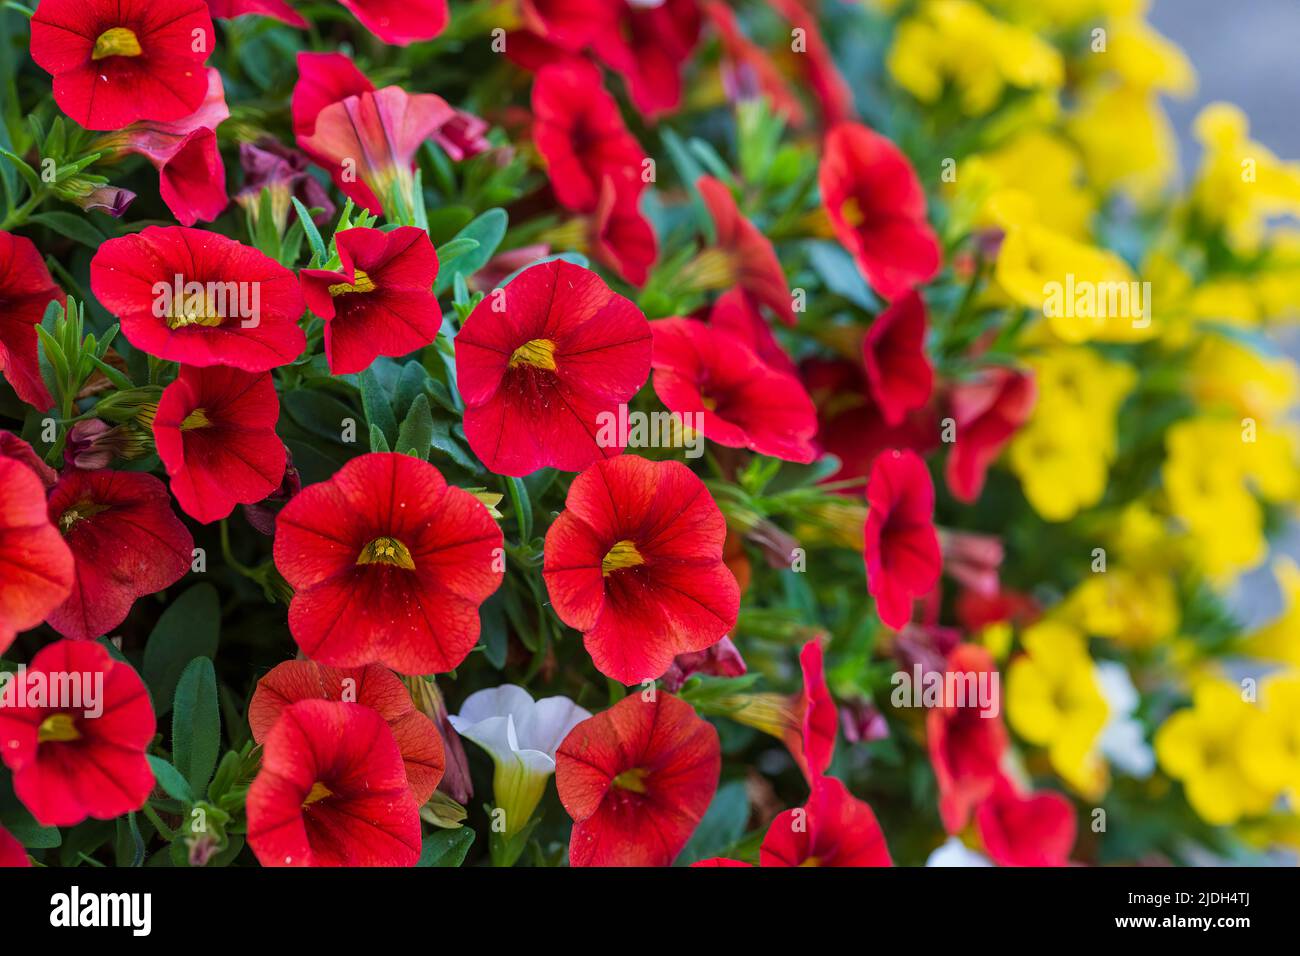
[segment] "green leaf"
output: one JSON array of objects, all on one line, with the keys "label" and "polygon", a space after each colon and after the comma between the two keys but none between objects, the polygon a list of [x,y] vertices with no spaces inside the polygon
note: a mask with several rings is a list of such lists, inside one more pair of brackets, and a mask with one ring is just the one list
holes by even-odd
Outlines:
[{"label": "green leaf", "polygon": [[507,486],[512,503],[519,530],[519,542],[525,545],[531,540],[533,520],[533,510],[527,489],[522,480],[516,477],[507,477]]},{"label": "green leaf", "polygon": [[189,784],[179,771],[169,762],[159,757],[152,755],[148,755],[148,760],[157,782],[169,796],[186,804],[191,804],[195,802],[195,797]]},{"label": "green leaf", "polygon": [[479,242],[475,239],[459,236],[436,250],[440,269],[450,261],[475,250],[479,247]]},{"label": "green leaf", "polygon": [[115,861],[119,867],[138,867],[143,864],[145,852],[144,842],[136,820],[136,814],[132,812],[116,819]]},{"label": "green leaf", "polygon": [[199,657],[215,658],[219,639],[221,608],[217,590],[212,584],[200,583],[186,590],[162,613],[146,644],[143,661],[143,676],[153,695],[160,717],[170,709],[180,676],[190,662]]},{"label": "green leaf", "polygon": [[476,836],[475,831],[468,827],[448,830],[442,829],[425,837],[417,867],[457,867],[461,866]]},{"label": "green leaf", "polygon": [[199,794],[204,792],[215,768],[220,749],[220,715],[215,673],[212,661],[207,658],[197,658],[185,668],[178,683],[174,702],[172,726],[173,763],[188,782],[193,792]]},{"label": "green leaf", "polygon": [[304,205],[295,197],[290,197],[313,254],[313,263],[317,266],[323,265],[329,258],[326,248],[320,233],[313,221],[310,213]]},{"label": "green leaf", "polygon": [[301,388],[285,393],[281,399],[293,420],[309,432],[334,444],[341,444],[345,421],[350,419],[355,422],[355,411],[336,398],[319,389],[309,388]]},{"label": "green leaf", "polygon": [[396,438],[398,426],[388,396],[373,369],[368,368],[358,376],[364,412],[371,429],[379,428],[386,440],[386,445]]},{"label": "green leaf", "polygon": [[428,398],[421,394],[416,397],[400,428],[395,448],[398,452],[411,454],[427,461],[432,440],[434,424]]},{"label": "green leaf", "polygon": [[409,413],[417,396],[426,392],[432,380],[429,374],[419,362],[410,362],[402,367],[393,396],[393,409],[395,414],[404,417]]},{"label": "green leaf", "polygon": [[703,859],[721,855],[742,837],[750,815],[750,805],[744,782],[735,781],[722,785],[717,791],[709,807],[688,843],[673,865],[685,866]]},{"label": "green leaf", "polygon": [[433,289],[435,295],[441,295],[450,289],[457,274],[472,275],[487,264],[505,236],[508,224],[508,217],[504,209],[497,208],[489,210],[476,218],[457,234],[452,243],[462,239],[471,239],[478,242],[477,248],[457,256],[449,267],[440,269]]},{"label": "green leaf", "polygon": [[376,425],[371,425],[369,434],[371,452],[384,453],[391,451],[390,445],[382,430]]},{"label": "green leaf", "polygon": [[66,212],[53,211],[35,214],[29,217],[29,222],[43,225],[65,237],[82,244],[93,250],[97,250],[106,240],[106,237],[85,218]]}]

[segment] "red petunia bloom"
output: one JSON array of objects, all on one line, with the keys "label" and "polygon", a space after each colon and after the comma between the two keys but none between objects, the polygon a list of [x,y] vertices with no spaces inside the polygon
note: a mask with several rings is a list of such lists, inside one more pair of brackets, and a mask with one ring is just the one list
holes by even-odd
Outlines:
[{"label": "red petunia bloom", "polygon": [[190,569],[194,545],[190,533],[172,511],[169,494],[160,480],[146,473],[103,470],[91,471],[65,470],[50,494],[47,505],[48,519],[59,529],[75,560],[75,580],[69,598],[48,616],[48,623],[67,638],[94,639],[107,633],[124,621],[135,599],[162,590],[179,580]]},{"label": "red petunia bloom", "polygon": [[729,188],[717,179],[703,175],[696,184],[715,225],[717,242],[687,267],[691,283],[701,283],[703,287],[731,288],[738,285],[756,302],[772,310],[785,324],[793,326],[796,321],[790,288],[771,242],[741,213]]},{"label": "red petunia bloom", "polygon": [[258,15],[268,17],[301,29],[306,29],[309,25],[306,19],[283,0],[206,0],[212,18],[231,19],[246,15]]},{"label": "red petunia bloom", "polygon": [[730,637],[724,636],[719,642],[702,651],[677,655],[669,668],[660,679],[662,687],[675,694],[694,675],[707,675],[719,677],[740,677],[748,671],[742,656]]},{"label": "red petunia bloom", "polygon": [[229,203],[225,182],[225,167],[217,147],[216,128],[229,117],[220,71],[214,68],[207,68],[208,90],[204,101],[196,112],[173,122],[141,121],[97,139],[90,148],[111,157],[126,153],[143,155],[160,173],[160,196],[180,223],[189,227],[197,221],[213,221]]},{"label": "red petunia bloom", "polygon": [[99,643],[63,640],[39,650],[25,671],[4,687],[4,706],[0,706],[0,757],[13,773],[13,791],[42,826],[73,826],[90,817],[107,820],[141,808],[154,786],[154,777],[144,754],[157,729],[154,712],[144,683],[130,665],[114,659]]},{"label": "red petunia bloom", "polygon": [[722,294],[713,304],[708,314],[708,321],[711,326],[724,330],[743,341],[765,363],[778,371],[797,377],[800,371],[776,339],[771,329],[748,294],[742,289],[736,288]]},{"label": "red petunia bloom", "polygon": [[622,177],[623,186],[617,185],[613,175],[608,175],[603,179],[598,206],[589,219],[589,248],[594,259],[634,286],[643,287],[658,254],[657,241],[652,225],[640,212],[639,201],[641,191],[639,178],[629,183],[629,176]]},{"label": "red petunia bloom", "polygon": [[791,746],[792,753],[811,785],[825,774],[832,760],[838,731],[839,715],[825,679],[823,650],[819,640],[813,639],[806,643],[800,654],[800,664],[803,680],[803,687],[796,701],[796,712],[801,715],[798,750]]},{"label": "red petunia bloom", "polygon": [[669,693],[657,692],[648,702],[640,695],[627,696],[612,707],[576,725],[556,750],[556,781],[560,800],[574,822],[568,858],[571,866],[667,866],[680,853],[708,807],[717,788],[721,766],[720,742],[715,727],[697,716],[690,705]]},{"label": "red petunia bloom", "polygon": [[171,480],[171,489],[183,511],[204,524],[227,517],[237,504],[253,504],[263,500],[280,486],[286,467],[286,449],[275,430],[281,408],[270,373],[254,374],[224,367],[200,368],[182,365],[177,379],[164,389],[154,418],[153,431],[157,450]]},{"label": "red petunia bloom", "polygon": [[132,345],[161,359],[197,366],[225,365],[249,372],[263,372],[293,361],[305,349],[306,337],[297,323],[304,309],[296,275],[256,249],[213,232],[185,227],[148,227],[137,234],[107,240],[93,257],[90,268],[92,288],[100,303],[120,320],[123,334]]},{"label": "red petunia bloom", "polygon": [[50,301],[66,302],[66,295],[54,281],[41,255],[30,239],[0,231],[0,372],[21,400],[41,411],[48,410],[54,403],[40,373],[36,327],[40,323]]},{"label": "red petunia bloom", "polygon": [[303,138],[313,133],[320,113],[328,106],[356,95],[374,91],[375,87],[346,54],[335,52],[299,52],[296,59],[297,79],[292,93],[291,110],[294,133],[300,144]]},{"label": "red petunia bloom", "polygon": [[248,718],[254,741],[264,743],[283,713],[299,700],[315,699],[355,703],[374,709],[387,723],[400,750],[413,798],[418,806],[429,800],[443,775],[445,760],[441,737],[435,724],[415,707],[410,693],[400,679],[385,667],[376,664],[354,669],[337,669],[322,666],[310,661],[292,660],[279,664],[259,680],[249,706]]},{"label": "red petunia bloom", "polygon": [[329,480],[304,488],[279,512],[274,548],[275,565],[296,592],[289,608],[289,629],[306,656],[331,667],[358,667],[378,661],[404,674],[432,674],[457,668],[473,648],[479,636],[479,605],[499,587],[504,569],[501,560],[502,533],[480,501],[469,493],[448,485],[433,465],[405,454],[373,453],[352,459]]},{"label": "red petunia bloom", "polygon": [[1077,820],[1074,806],[1065,796],[1054,792],[1020,793],[1006,777],[999,777],[990,796],[981,803],[975,814],[976,825],[985,849],[991,859],[999,866],[1045,867],[1069,865],[1069,859],[1077,834]]},{"label": "red petunia bloom", "polygon": [[1036,389],[1033,376],[1002,367],[988,368],[978,379],[955,385],[949,397],[950,410],[955,423],[956,437],[945,465],[945,479],[950,491],[958,500],[969,503],[978,499],[983,487],[987,471],[1010,440],[1029,418],[1036,402]]},{"label": "red petunia bloom", "polygon": [[440,266],[433,246],[425,230],[408,226],[385,232],[370,228],[350,228],[334,235],[341,264],[339,270],[305,269],[300,274],[304,298],[311,311],[325,320],[325,354],[332,374],[356,373],[368,368],[377,356],[403,356],[435,341],[442,322],[441,310],[431,290]]},{"label": "red petunia bloom", "polygon": [[616,19],[612,26],[599,30],[591,41],[594,52],[612,70],[624,79],[634,105],[650,120],[675,111],[682,101],[682,67],[690,58],[699,40],[702,22],[697,0],[662,0],[657,3],[622,2],[613,4]]},{"label": "red petunia bloom", "polygon": [[906,157],[892,142],[859,123],[843,123],[834,127],[827,136],[819,173],[822,200],[838,240],[851,252],[871,287],[889,301],[932,278],[941,266],[941,252],[936,236],[926,220],[926,195],[915,172]]},{"label": "red petunia bloom", "polygon": [[584,643],[599,672],[627,684],[660,677],[679,654],[702,650],[719,641],[735,624],[739,607],[739,585],[723,560],[726,521],[701,480],[679,461],[654,462],[630,454],[594,464],[572,482],[564,509],[546,534],[543,576],[556,613],[566,624],[584,632]]},{"label": "red petunia bloom", "polygon": [[585,47],[602,31],[614,28],[617,16],[617,7],[606,0],[519,0],[519,13],[525,27],[546,42],[568,51],[578,51]]},{"label": "red petunia bloom", "polygon": [[45,489],[38,474],[22,459],[0,454],[0,554],[4,569],[0,584],[0,654],[8,649],[18,633],[35,627],[68,598],[73,582],[73,557],[67,546],[47,515]]},{"label": "red petunia bloom", "polygon": [[204,0],[42,0],[31,20],[31,58],[52,76],[54,98],[61,109],[85,129],[115,130],[141,119],[174,121],[197,111],[209,87],[203,64],[214,49],[215,33]]},{"label": "red petunia bloom", "polygon": [[260,770],[247,793],[248,843],[263,866],[413,866],[420,857],[421,843],[420,811],[411,791],[401,753],[388,724],[376,710],[358,704],[305,698],[286,708],[264,739]]},{"label": "red petunia bloom", "polygon": [[455,341],[458,384],[466,405],[464,426],[469,445],[491,471],[521,477],[546,466],[574,472],[624,449],[625,438],[606,435],[601,416],[613,417],[620,405],[634,396],[649,375],[652,331],[643,314],[629,300],[612,292],[595,273],[560,259],[529,267],[506,286],[489,294],[467,318]]},{"label": "red petunia bloom", "polygon": [[30,867],[31,863],[23,846],[16,838],[0,825],[0,868],[21,868]]},{"label": "red petunia bloom", "polygon": [[406,46],[414,42],[431,40],[441,34],[449,20],[448,0],[340,0],[341,5],[350,11],[364,27],[386,44]]},{"label": "red petunia bloom", "polygon": [[995,595],[965,589],[956,598],[954,612],[964,631],[973,633],[995,623],[1010,621],[1020,628],[1030,625],[1040,617],[1042,611],[1030,595],[1002,587]]},{"label": "red petunia bloom", "polygon": [[[969,822],[972,812],[991,794],[1001,774],[1001,763],[1009,741],[1006,729],[1000,717],[993,713],[983,714],[975,701],[966,700],[966,706],[945,706],[929,709],[926,714],[927,747],[938,785],[940,815],[948,833],[959,833]],[[996,671],[996,666],[987,649],[971,644],[960,644],[947,655],[946,672],[977,675]]]},{"label": "red petunia bloom", "polygon": [[889,450],[881,453],[873,465],[867,487],[868,514],[865,524],[865,559],[868,589],[875,600],[880,620],[894,630],[901,629],[910,619],[914,599],[927,593],[938,583],[941,567],[941,556],[937,534],[933,523],[934,487],[925,463],[912,451]]},{"label": "red petunia bloom", "polygon": [[6,431],[0,431],[0,460],[13,459],[24,465],[35,474],[45,491],[53,487],[58,477],[57,473],[40,458],[29,444],[18,436]]},{"label": "red petunia bloom", "polygon": [[774,819],[760,847],[760,865],[766,867],[777,866],[872,867],[893,865],[883,833],[871,807],[866,803],[853,797],[838,779],[820,776],[813,784],[809,801],[803,808],[784,811]]},{"label": "red petunia bloom", "polygon": [[616,100],[604,88],[600,69],[585,61],[568,61],[545,66],[536,74],[531,96],[534,144],[544,160],[556,198],[566,208],[579,212],[594,212],[600,204],[602,184],[607,176],[640,184],[645,151],[625,125]]},{"label": "red petunia bloom", "polygon": [[727,447],[750,448],[758,453],[808,464],[816,457],[812,441],[816,431],[816,409],[798,379],[764,364],[744,342],[720,328],[691,319],[673,318],[652,322],[654,391],[670,410],[682,415],[700,416],[702,434]]},{"label": "red petunia bloom", "polygon": [[863,356],[868,387],[889,426],[895,427],[901,424],[908,412],[925,406],[929,400],[933,386],[933,370],[925,352],[926,314],[924,303],[915,291],[910,291],[879,315],[868,330],[863,342]]}]

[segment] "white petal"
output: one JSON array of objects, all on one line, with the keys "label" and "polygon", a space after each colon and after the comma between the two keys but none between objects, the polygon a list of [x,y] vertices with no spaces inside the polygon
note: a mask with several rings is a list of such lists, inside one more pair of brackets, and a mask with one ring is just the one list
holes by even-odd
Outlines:
[{"label": "white petal", "polygon": [[517,719],[516,726],[521,747],[532,749],[553,756],[556,749],[576,724],[591,717],[590,713],[566,697],[557,696],[538,700],[529,715],[523,719]]},{"label": "white petal", "polygon": [[476,743],[491,755],[495,761],[500,762],[510,760],[514,749],[511,745],[512,728],[510,716],[500,716],[492,717],[476,722],[468,722],[462,717],[451,714],[450,719],[453,726],[460,735]]},{"label": "white petal", "polygon": [[984,855],[970,849],[958,838],[954,836],[931,853],[925,864],[928,867],[988,867],[993,865]]},{"label": "white petal", "polygon": [[517,725],[534,706],[533,699],[526,689],[517,685],[504,684],[497,687],[481,690],[471,694],[460,707],[459,717],[472,723],[482,721],[492,717],[503,717],[514,714]]}]

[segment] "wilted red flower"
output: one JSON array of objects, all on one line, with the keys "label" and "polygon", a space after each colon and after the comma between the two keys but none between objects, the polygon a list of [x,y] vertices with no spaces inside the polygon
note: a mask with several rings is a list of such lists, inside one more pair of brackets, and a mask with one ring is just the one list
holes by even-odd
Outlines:
[{"label": "wilted red flower", "polygon": [[627,685],[660,677],[678,654],[703,650],[720,640],[735,624],[739,606],[739,586],[722,559],[726,521],[701,480],[683,464],[674,461],[652,462],[631,454],[593,464],[572,482],[563,511],[554,521],[546,536],[543,575],[556,614],[568,625],[584,632],[584,643],[598,671]]},{"label": "wilted red flower", "polygon": [[642,387],[650,371],[651,328],[640,310],[627,299],[612,292],[594,272],[559,259],[529,267],[506,286],[489,294],[468,317],[455,340],[457,381],[466,405],[464,428],[470,446],[491,472],[522,477],[545,466],[575,472],[600,459],[621,453],[627,441],[619,436],[606,436],[600,421],[603,412],[611,416]]},{"label": "wilted red flower", "polygon": [[429,800],[443,775],[445,760],[442,742],[436,725],[415,707],[410,693],[400,679],[385,667],[376,664],[354,669],[334,669],[304,660],[291,660],[279,664],[259,680],[249,705],[248,720],[254,740],[263,744],[285,710],[300,700],[315,699],[356,703],[373,709],[386,721],[400,750],[413,797],[418,807]]},{"label": "wilted red flower", "polygon": [[240,143],[240,161],[245,183],[234,198],[256,221],[260,211],[260,199],[263,188],[270,191],[272,216],[278,232],[282,233],[287,225],[292,199],[297,198],[306,209],[321,209],[312,219],[319,226],[333,219],[335,208],[326,189],[319,180],[308,172],[310,161],[306,154],[286,146],[272,137],[261,137],[254,143]]},{"label": "wilted red flower", "polygon": [[19,868],[30,867],[31,863],[25,850],[20,842],[11,834],[0,825],[0,868]]},{"label": "wilted red flower", "polygon": [[5,555],[4,583],[0,587],[0,654],[8,649],[18,633],[36,627],[68,597],[73,581],[73,557],[67,546],[47,516],[45,490],[38,474],[20,458],[0,454],[0,554]]},{"label": "wilted red flower", "polygon": [[292,26],[305,30],[309,23],[284,0],[206,0],[211,16],[215,18],[231,19],[245,15],[260,15],[275,19]]},{"label": "wilted red flower", "polygon": [[922,298],[914,291],[910,291],[896,301],[875,319],[864,338],[863,355],[868,387],[887,424],[894,427],[900,425],[908,412],[926,405],[930,398],[933,385],[933,370],[925,353],[926,311]]},{"label": "wilted red flower", "polygon": [[973,502],[980,496],[987,471],[1009,441],[1030,416],[1036,401],[1036,389],[1032,376],[1003,367],[992,367],[975,380],[959,382],[953,387],[949,401],[956,434],[945,467],[946,482],[954,497],[963,502]]},{"label": "wilted red flower", "polygon": [[631,181],[629,176],[622,177],[620,187],[611,173],[603,179],[598,206],[590,218],[590,237],[588,243],[593,258],[634,286],[643,286],[657,257],[657,240],[651,224],[640,212],[639,199],[641,191],[639,178]]},{"label": "wilted red flower", "polygon": [[992,596],[999,593],[999,572],[1005,553],[1001,538],[997,536],[949,529],[939,529],[939,535],[944,571],[946,575],[957,582],[968,592],[972,591]]},{"label": "wilted red flower", "polygon": [[107,240],[93,257],[90,268],[92,288],[100,303],[120,320],[123,334],[132,345],[156,357],[195,366],[225,365],[251,372],[263,372],[295,360],[303,350],[307,339],[297,323],[304,309],[296,275],[261,252],[214,232],[193,228],[149,226],[137,234]]},{"label": "wilted red flower", "polygon": [[592,64],[581,61],[568,61],[545,66],[536,74],[532,90],[533,140],[545,163],[556,198],[565,207],[578,212],[594,212],[600,203],[602,185],[606,177],[642,184],[641,171],[646,153],[625,125],[616,100],[604,88],[600,70]]},{"label": "wilted red flower", "polygon": [[171,480],[171,490],[183,511],[204,524],[227,517],[237,504],[251,504],[263,500],[279,486],[286,467],[285,446],[274,430],[281,410],[271,373],[254,374],[223,367],[201,368],[182,366],[176,380],[164,389],[154,418],[153,431],[157,450]]},{"label": "wilted red flower", "polygon": [[851,252],[871,287],[889,301],[936,275],[941,261],[940,243],[926,220],[925,193],[908,159],[891,141],[858,123],[843,123],[834,127],[827,136],[819,174],[822,200],[838,240]]},{"label": "wilted red flower", "polygon": [[1051,791],[1023,794],[1004,776],[999,776],[990,796],[981,803],[975,813],[975,822],[985,849],[992,861],[1001,866],[1038,867],[1066,866],[1077,835],[1076,813],[1073,804],[1061,794]]},{"label": "wilted red flower", "polygon": [[[949,706],[952,702],[928,710],[926,714],[927,747],[939,790],[939,809],[944,826],[949,833],[957,833],[966,827],[975,808],[991,794],[1001,774],[1001,763],[1008,744],[1008,735],[1000,716],[993,713],[983,714],[978,702],[967,699],[964,706]],[[997,669],[990,652],[977,645],[960,643],[948,656],[946,672],[966,675],[993,674]]]},{"label": "wilted red flower", "polygon": [[720,741],[714,727],[696,715],[691,705],[668,693],[657,692],[648,700],[634,694],[575,726],[556,751],[556,781],[560,800],[574,822],[568,856],[571,866],[668,866],[683,848],[708,807],[717,788],[721,765]]},{"label": "wilted red flower", "polygon": [[144,683],[130,665],[114,659],[101,644],[63,639],[38,651],[27,668],[3,688],[4,706],[0,706],[0,757],[13,773],[14,793],[42,826],[73,826],[90,817],[107,820],[141,808],[153,787],[154,777],[144,753],[156,731],[155,715]]},{"label": "wilted red flower", "polygon": [[724,59],[723,81],[731,96],[736,99],[747,99],[763,95],[770,101],[773,110],[795,126],[802,126],[807,118],[805,109],[776,65],[764,50],[744,35],[731,8],[718,0],[703,3],[703,11],[716,28],[721,40]]},{"label": "wilted red flower", "polygon": [[724,330],[692,319],[672,318],[652,322],[654,390],[667,407],[680,415],[701,416],[701,432],[711,440],[729,447],[749,448],[759,453],[802,463],[812,462],[816,454],[811,442],[816,432],[816,409],[798,379],[764,364],[745,343]]},{"label": "wilted red flower", "polygon": [[405,454],[371,453],[352,459],[329,480],[309,486],[291,499],[278,516],[274,550],[275,565],[296,592],[289,607],[289,627],[306,656],[332,667],[356,667],[377,662],[409,675],[452,671],[466,657],[479,638],[479,605],[498,588],[504,571],[501,532],[478,498],[447,483],[434,465]]},{"label": "wilted red flower", "polygon": [[172,122],[153,120],[141,121],[99,138],[92,144],[91,149],[112,157],[128,152],[144,156],[159,172],[161,197],[178,221],[189,227],[199,220],[212,222],[229,203],[225,182],[225,167],[217,147],[215,129],[229,117],[220,71],[208,67],[206,74],[208,85],[204,101],[196,112]]},{"label": "wilted red flower", "polygon": [[203,66],[214,48],[214,29],[204,0],[155,0],[124,3],[119,0],[42,0],[31,20],[31,55],[38,65],[54,76],[53,91],[57,104],[69,116],[86,129],[115,130],[141,119],[173,121],[194,113],[203,101],[209,85]]},{"label": "wilted red flower", "polygon": [[814,781],[808,803],[801,809],[786,810],[774,819],[760,847],[760,865],[793,867],[810,866],[841,867],[892,866],[892,860],[882,831],[870,805],[852,796],[840,781],[832,777],[820,777]]},{"label": "wilted red flower", "polygon": [[701,27],[701,17],[697,0],[662,0],[657,3],[626,2],[613,4],[616,20],[611,26],[600,29],[592,39],[593,50],[602,61],[625,80],[633,105],[651,120],[677,109],[682,99],[682,68],[698,43]]},{"label": "wilted red flower", "polygon": [[662,687],[672,693],[677,692],[690,677],[698,674],[719,677],[736,677],[744,675],[747,670],[746,664],[730,637],[724,636],[719,642],[702,651],[679,654],[661,678]]},{"label": "wilted red flower", "polygon": [[66,435],[63,451],[64,464],[85,470],[97,470],[109,467],[118,457],[127,460],[140,456],[148,446],[144,433],[127,424],[112,425],[100,419],[84,419],[75,423]]},{"label": "wilted red flower", "polygon": [[708,314],[708,321],[711,326],[725,330],[743,341],[765,363],[778,371],[798,377],[798,369],[774,336],[770,327],[747,292],[739,287],[724,293],[716,300]]},{"label": "wilted red flower", "polygon": [[341,265],[338,270],[305,269],[300,272],[304,298],[311,311],[325,320],[324,347],[329,368],[333,374],[357,373],[369,367],[377,356],[403,356],[435,341],[442,321],[441,310],[431,290],[440,265],[426,230],[408,226],[385,232],[374,228],[349,228],[334,235]]},{"label": "wilted red flower", "polygon": [[696,185],[713,220],[716,232],[716,243],[687,266],[680,280],[688,287],[729,289],[739,286],[756,302],[769,307],[785,324],[793,326],[796,322],[789,285],[771,242],[741,213],[729,188],[714,177],[702,176]]},{"label": "wilted red flower", "polygon": [[264,739],[260,770],[247,793],[248,843],[263,866],[414,866],[422,848],[419,809],[411,791],[401,753],[390,728],[378,712],[361,704],[304,698],[285,709]]},{"label": "wilted red flower", "polygon": [[49,302],[66,303],[66,296],[54,281],[35,245],[28,238],[0,231],[0,371],[21,400],[41,411],[50,409],[53,400],[40,374],[36,325],[40,324]]},{"label": "wilted red flower", "polygon": [[48,497],[47,516],[61,533],[75,560],[75,581],[69,598],[48,616],[48,623],[67,638],[92,639],[105,634],[122,622],[136,599],[171,586],[189,570],[193,554],[193,538],[170,508],[170,498],[162,481],[146,473],[103,470],[90,472],[71,469],[64,472]]},{"label": "wilted red flower", "polygon": [[873,465],[867,487],[868,514],[865,525],[865,556],[868,590],[875,599],[879,617],[889,627],[900,630],[910,619],[914,599],[929,592],[938,581],[941,568],[939,543],[933,522],[934,486],[923,460],[912,451],[889,450],[881,453]]}]

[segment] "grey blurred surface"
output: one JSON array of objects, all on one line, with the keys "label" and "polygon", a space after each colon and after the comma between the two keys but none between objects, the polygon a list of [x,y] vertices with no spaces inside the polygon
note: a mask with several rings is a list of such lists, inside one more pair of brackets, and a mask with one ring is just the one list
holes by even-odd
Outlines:
[{"label": "grey blurred surface", "polygon": [[[1300,0],[1155,0],[1149,18],[1154,27],[1184,48],[1200,79],[1195,95],[1185,100],[1166,100],[1167,109],[1179,135],[1183,176],[1193,174],[1199,161],[1199,147],[1190,133],[1194,116],[1207,104],[1221,99],[1239,105],[1250,117],[1252,137],[1286,160],[1300,159]],[[1280,594],[1266,566],[1244,577],[1232,601],[1243,623],[1251,627],[1272,618],[1281,607]],[[1300,559],[1300,526],[1294,523],[1276,550]],[[1293,359],[1300,361],[1300,338],[1293,330],[1279,340]]]}]

